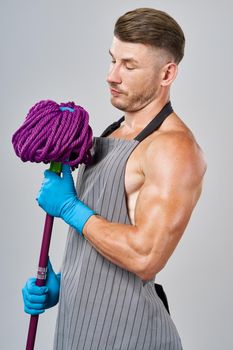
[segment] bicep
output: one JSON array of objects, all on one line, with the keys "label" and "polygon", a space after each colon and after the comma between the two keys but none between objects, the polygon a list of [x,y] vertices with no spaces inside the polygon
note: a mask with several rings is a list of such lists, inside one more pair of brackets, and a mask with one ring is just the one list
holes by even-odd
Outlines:
[{"label": "bicep", "polygon": [[172,189],[166,191],[151,183],[146,183],[142,188],[138,196],[135,209],[135,224],[143,234],[145,238],[150,240],[149,244],[152,244],[156,237],[160,233],[167,234],[182,233],[187,224],[193,209],[195,201],[194,200],[194,194],[191,189],[186,188]]},{"label": "bicep", "polygon": [[187,225],[193,210],[201,192],[201,176],[197,172],[195,161],[190,158],[179,157],[175,158],[165,154],[162,159],[158,157],[152,162],[147,162],[145,170],[145,182],[140,191],[137,200],[135,208],[135,224],[139,230],[140,245],[144,247],[145,254],[155,254],[163,256],[166,261],[178,243]]},{"label": "bicep", "polygon": [[181,189],[165,193],[161,193],[158,188],[152,184],[145,184],[139,194],[135,210],[135,224],[138,229],[137,243],[141,253],[144,257],[145,265],[145,279],[152,279],[157,273],[163,269],[176,247],[181,238],[186,226],[188,222],[194,206],[194,202],[192,200],[192,195],[189,190]]}]

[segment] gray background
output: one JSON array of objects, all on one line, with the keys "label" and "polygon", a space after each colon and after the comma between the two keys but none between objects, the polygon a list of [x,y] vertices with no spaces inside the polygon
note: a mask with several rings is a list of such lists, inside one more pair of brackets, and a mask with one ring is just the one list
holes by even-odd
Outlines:
[{"label": "gray background", "polygon": [[[110,60],[108,52],[111,43],[113,26],[118,16],[131,9],[144,6],[153,7],[166,11],[178,21],[184,30],[187,40],[185,57],[180,66],[179,74],[172,88],[171,99],[175,110],[194,133],[205,154],[208,163],[203,192],[184,235],[172,257],[157,279],[158,283],[162,283],[168,296],[172,316],[181,336],[185,350],[232,350],[233,337],[232,326],[232,297],[233,293],[232,272],[232,173],[232,86],[232,1],[195,1],[175,0],[161,1],[51,1],[2,0],[0,5],[1,67],[1,185],[1,252],[0,331],[1,349],[24,349],[29,317],[23,312],[21,289],[26,279],[36,272],[44,214],[37,205],[35,198],[41,183],[45,164],[22,163],[14,153],[11,143],[12,134],[22,123],[30,106],[42,99],[52,99],[58,102],[73,101],[87,109],[90,115],[90,123],[96,136],[109,124],[123,114],[110,105],[107,85],[105,81]],[[40,317],[35,349],[51,349],[57,309],[53,308]],[[50,253],[54,266],[58,270],[62,259],[67,231],[66,225],[56,219]]]}]

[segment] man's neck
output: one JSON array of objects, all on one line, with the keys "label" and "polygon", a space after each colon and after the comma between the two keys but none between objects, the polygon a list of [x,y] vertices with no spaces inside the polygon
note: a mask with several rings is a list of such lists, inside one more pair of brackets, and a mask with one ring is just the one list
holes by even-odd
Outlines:
[{"label": "man's neck", "polygon": [[165,98],[161,99],[157,99],[153,101],[142,109],[135,112],[125,112],[125,116],[124,127],[125,128],[130,132],[132,132],[143,129],[160,111],[169,100],[169,96],[165,99]]}]

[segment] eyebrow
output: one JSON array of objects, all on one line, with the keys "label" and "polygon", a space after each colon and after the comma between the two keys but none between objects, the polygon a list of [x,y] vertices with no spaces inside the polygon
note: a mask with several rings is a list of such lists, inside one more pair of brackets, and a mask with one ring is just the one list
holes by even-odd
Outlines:
[{"label": "eyebrow", "polygon": [[[129,58],[122,58],[121,60],[125,62],[131,62],[137,64],[139,63],[137,60],[132,57],[127,57]],[[112,52],[111,52],[109,48],[109,54],[110,54],[113,59],[114,57],[114,56]]]}]

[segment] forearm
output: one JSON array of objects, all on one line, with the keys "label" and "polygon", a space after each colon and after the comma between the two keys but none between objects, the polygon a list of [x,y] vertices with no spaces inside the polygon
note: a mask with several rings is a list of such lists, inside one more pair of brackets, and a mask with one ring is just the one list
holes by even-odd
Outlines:
[{"label": "forearm", "polygon": [[[144,236],[137,226],[110,222],[99,216],[93,215],[87,222],[84,227],[83,232],[84,237],[91,243],[100,254],[113,263],[125,269],[134,273],[143,279],[146,279],[147,272],[146,271],[151,263],[152,252],[153,253],[154,261],[157,265],[159,271],[161,268],[161,260],[159,250],[161,248],[158,243],[157,262],[155,260],[157,255],[152,250],[152,246],[148,240]],[[156,270],[155,266],[153,266],[153,270]]]}]

